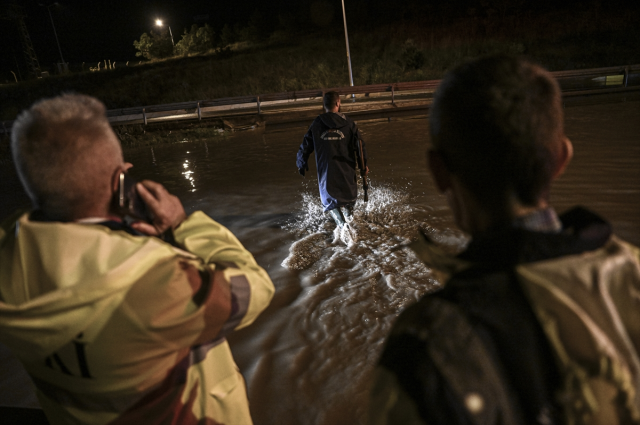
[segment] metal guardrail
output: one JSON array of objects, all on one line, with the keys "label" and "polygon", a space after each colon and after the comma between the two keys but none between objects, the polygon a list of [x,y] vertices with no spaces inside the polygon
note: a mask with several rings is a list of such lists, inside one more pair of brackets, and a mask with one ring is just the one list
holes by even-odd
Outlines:
[{"label": "metal guardrail", "polygon": [[[187,120],[200,120],[204,118],[223,117],[230,114],[241,113],[264,114],[263,108],[275,105],[294,104],[300,102],[311,102],[321,99],[326,91],[336,91],[342,95],[390,95],[392,106],[396,106],[396,94],[401,95],[411,93],[432,94],[442,80],[423,81],[339,87],[335,88],[304,90],[297,91],[225,98],[139,107],[124,108],[108,110],[107,115],[112,125],[147,124],[151,121],[161,121],[170,119]],[[613,67],[551,72],[559,82],[565,96],[583,95],[633,90],[640,90],[640,64]],[[0,134],[9,134],[14,121],[5,121],[0,123]]]},{"label": "metal guardrail", "polygon": [[[434,91],[441,80],[432,80],[430,81],[408,82],[388,84],[381,84],[306,90],[248,96],[233,97],[193,102],[187,102],[139,107],[115,109],[107,111],[107,117],[114,117],[139,114],[150,114],[156,112],[176,112],[190,110],[200,111],[200,118],[203,110],[221,109],[228,110],[256,107],[257,113],[262,113],[262,108],[269,105],[288,102],[297,102],[321,99],[325,92],[336,91],[342,95],[358,94],[365,95],[380,93],[391,93],[393,103],[396,92],[417,91]],[[233,108],[220,108],[225,106]]]}]

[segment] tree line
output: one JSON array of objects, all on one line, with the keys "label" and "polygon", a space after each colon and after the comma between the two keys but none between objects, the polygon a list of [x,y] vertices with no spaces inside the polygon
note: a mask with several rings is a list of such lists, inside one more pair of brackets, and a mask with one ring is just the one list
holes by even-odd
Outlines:
[{"label": "tree line", "polygon": [[193,24],[189,30],[185,29],[180,40],[173,44],[169,30],[165,26],[142,34],[139,40],[134,41],[133,45],[137,51],[135,56],[150,59],[157,59],[203,53],[218,49],[222,50],[234,43],[243,41],[256,42],[264,38],[267,34],[263,24],[264,21],[257,10],[251,17],[246,26],[225,24],[217,35],[213,28],[207,24],[200,26]]}]

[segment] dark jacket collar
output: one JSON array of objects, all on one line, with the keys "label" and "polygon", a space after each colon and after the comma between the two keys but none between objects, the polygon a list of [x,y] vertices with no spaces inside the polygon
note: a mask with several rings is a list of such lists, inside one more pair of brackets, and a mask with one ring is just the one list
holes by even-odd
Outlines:
[{"label": "dark jacket collar", "polygon": [[610,224],[592,212],[582,207],[576,207],[560,216],[562,224],[562,231],[558,233],[546,233],[533,231],[521,228],[507,227],[496,229],[473,238],[467,248],[458,258],[473,263],[481,263],[489,265],[505,266],[538,261],[582,253],[600,248],[610,237],[612,233]]},{"label": "dark jacket collar", "polygon": [[495,229],[474,237],[464,252],[455,257],[447,254],[423,234],[421,238],[409,245],[420,259],[431,267],[452,274],[474,266],[503,268],[518,264],[545,260],[594,250],[603,246],[613,233],[610,224],[592,212],[582,207],[576,207],[560,216],[564,229],[559,233],[543,233],[510,226]]}]

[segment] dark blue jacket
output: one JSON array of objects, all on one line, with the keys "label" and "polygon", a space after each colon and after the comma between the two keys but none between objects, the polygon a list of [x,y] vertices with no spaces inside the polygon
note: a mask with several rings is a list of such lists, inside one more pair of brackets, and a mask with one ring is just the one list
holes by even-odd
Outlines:
[{"label": "dark blue jacket", "polygon": [[[320,115],[314,120],[304,138],[297,155],[297,168],[302,169],[308,169],[308,159],[311,153],[315,151],[319,188],[322,203],[325,211],[338,207],[355,203],[357,197],[356,160],[359,156],[359,150],[356,154],[357,141],[361,139],[359,131],[354,122],[341,113],[333,113],[329,112]],[[367,156],[363,141],[363,153],[365,165]]]}]

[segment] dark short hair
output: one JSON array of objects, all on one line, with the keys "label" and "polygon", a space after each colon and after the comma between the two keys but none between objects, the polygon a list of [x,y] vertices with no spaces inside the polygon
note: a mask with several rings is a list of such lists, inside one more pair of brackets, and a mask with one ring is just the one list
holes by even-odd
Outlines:
[{"label": "dark short hair", "polygon": [[336,105],[340,97],[339,93],[335,91],[329,91],[324,94],[323,99],[323,104],[324,108],[328,110],[333,109]]},{"label": "dark short hair", "polygon": [[563,124],[563,113],[560,88],[551,74],[539,66],[523,58],[503,55],[480,58],[457,67],[446,75],[436,92],[430,114],[430,132],[433,146],[442,156],[446,166],[476,197],[484,205],[503,203],[513,196],[524,205],[532,206],[547,196],[564,133]]}]

